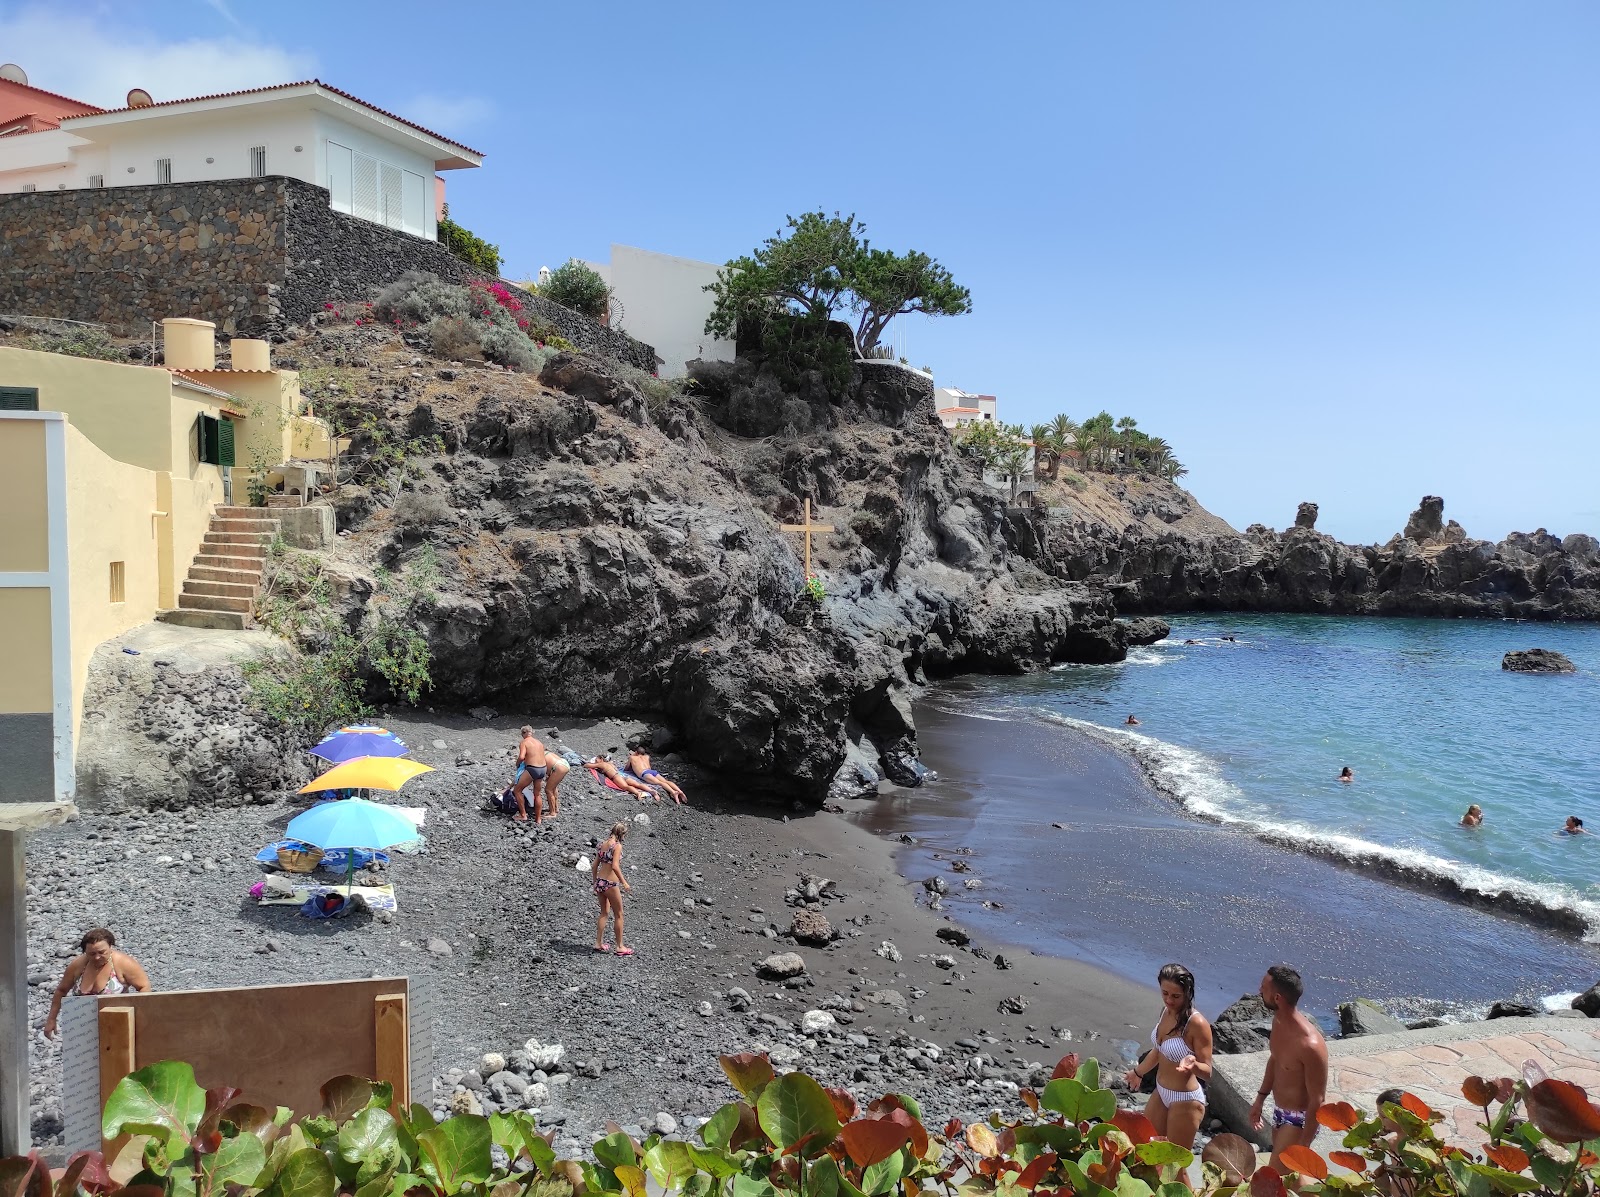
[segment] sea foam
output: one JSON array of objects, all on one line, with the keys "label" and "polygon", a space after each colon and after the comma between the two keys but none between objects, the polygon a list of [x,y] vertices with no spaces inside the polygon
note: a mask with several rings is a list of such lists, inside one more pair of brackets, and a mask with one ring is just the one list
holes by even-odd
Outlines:
[{"label": "sea foam", "polygon": [[1251,813],[1242,790],[1224,777],[1216,761],[1199,751],[1168,743],[1131,729],[1113,728],[1034,707],[1029,713],[1040,720],[1072,729],[1126,753],[1137,762],[1152,785],[1198,817],[1245,832],[1265,842],[1310,854],[1401,884],[1581,935],[1586,942],[1600,943],[1600,903],[1582,897],[1568,886],[1517,879],[1418,849],[1379,844],[1359,837],[1312,828],[1298,822],[1278,820]]}]

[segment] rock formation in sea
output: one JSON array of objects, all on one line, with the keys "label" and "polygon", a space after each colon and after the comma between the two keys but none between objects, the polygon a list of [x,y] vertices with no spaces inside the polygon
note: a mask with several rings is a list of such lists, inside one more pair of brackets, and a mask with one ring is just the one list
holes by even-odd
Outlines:
[{"label": "rock formation in sea", "polygon": [[1282,532],[1254,523],[1241,534],[1205,510],[1187,493],[1169,482],[1142,476],[1091,475],[1079,490],[1055,489],[1013,538],[1020,550],[1061,579],[1102,582],[1113,592],[1118,612],[1170,612],[1188,609],[1353,614],[1508,617],[1540,620],[1600,619],[1600,542],[1585,533],[1556,537],[1544,530],[1511,534],[1498,543],[1472,538],[1456,521],[1443,519],[1444,499],[1425,495],[1400,532],[1383,545],[1348,545],[1316,529],[1318,504],[1300,503],[1292,526]]}]

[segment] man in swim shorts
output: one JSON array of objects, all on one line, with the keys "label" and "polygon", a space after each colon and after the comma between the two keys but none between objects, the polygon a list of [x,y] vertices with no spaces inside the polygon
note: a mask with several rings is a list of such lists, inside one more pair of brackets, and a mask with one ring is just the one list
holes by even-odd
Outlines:
[{"label": "man in swim shorts", "polygon": [[677,804],[683,804],[686,795],[675,783],[669,780],[653,767],[649,756],[641,746],[629,749],[628,769],[647,784],[658,785],[667,790]]},{"label": "man in swim shorts", "polygon": [[519,812],[514,821],[527,821],[528,813],[524,793],[529,783],[533,784],[534,822],[542,823],[543,807],[540,793],[547,770],[544,745],[534,736],[532,726],[525,725],[520,729],[521,737],[517,757],[517,770],[513,790]]},{"label": "man in swim shorts", "polygon": [[1274,1099],[1271,1166],[1282,1173],[1281,1153],[1291,1144],[1310,1145],[1317,1133],[1316,1113],[1325,1100],[1328,1071],[1328,1048],[1316,1023],[1297,1009],[1304,987],[1297,970],[1280,963],[1268,969],[1259,989],[1263,1002],[1273,1014],[1268,1060],[1259,1092],[1248,1113],[1250,1128],[1259,1130],[1263,1122],[1263,1105],[1268,1094]]}]

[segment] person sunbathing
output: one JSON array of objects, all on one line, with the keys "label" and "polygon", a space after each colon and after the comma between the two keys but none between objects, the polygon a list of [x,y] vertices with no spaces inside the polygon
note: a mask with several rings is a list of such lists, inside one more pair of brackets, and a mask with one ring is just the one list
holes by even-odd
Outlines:
[{"label": "person sunbathing", "polygon": [[637,776],[643,780],[662,787],[671,795],[677,804],[683,804],[686,798],[684,791],[653,767],[649,755],[640,748],[630,749],[628,767]]},{"label": "person sunbathing", "polygon": [[630,777],[609,760],[605,755],[598,755],[584,763],[586,767],[596,771],[609,780],[618,788],[641,799],[649,798],[659,801],[659,795],[643,783]]}]

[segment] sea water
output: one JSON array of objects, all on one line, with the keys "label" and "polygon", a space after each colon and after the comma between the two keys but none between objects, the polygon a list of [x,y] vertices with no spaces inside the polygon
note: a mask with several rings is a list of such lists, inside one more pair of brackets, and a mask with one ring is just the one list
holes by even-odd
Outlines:
[{"label": "sea water", "polygon": [[[1600,626],[1499,621],[1224,615],[1174,618],[1170,636],[1113,666],[1065,666],[1028,678],[988,679],[970,696],[976,707],[1075,726],[1136,754],[1156,784],[1194,813],[1276,841],[1428,884],[1502,898],[1538,921],[1575,921],[1589,938],[1600,938],[1600,835],[1560,835],[1566,816],[1577,815],[1600,834]],[[1503,654],[1531,646],[1563,652],[1579,667],[1577,674],[1539,675],[1502,671]],[[1464,829],[1460,816],[1474,802],[1485,810],[1482,827]],[[1341,784],[1337,774],[1348,764],[1356,780]]]},{"label": "sea water", "polygon": [[[1256,983],[1265,965],[1287,959],[1305,972],[1314,1009],[1326,1020],[1336,1002],[1367,995],[1408,1016],[1474,1017],[1497,998],[1546,999],[1589,987],[1600,974],[1600,837],[1557,835],[1568,813],[1600,830],[1600,626],[1231,615],[1178,617],[1169,638],[1110,666],[1067,666],[1022,677],[965,676],[931,687],[918,705],[922,758],[942,775],[923,789],[891,792],[855,817],[877,832],[904,840],[897,862],[909,885],[944,876],[946,912],[994,944],[1070,957],[1146,982],[1168,959],[1189,962],[1202,977],[1202,1005],[1213,1012]],[[1506,650],[1556,648],[1579,665],[1576,675],[1510,675],[1499,668]],[[1485,808],[1485,825],[1469,831],[1458,824],[1469,803]],[[1343,765],[1355,771],[1351,785],[1335,780]]]}]

